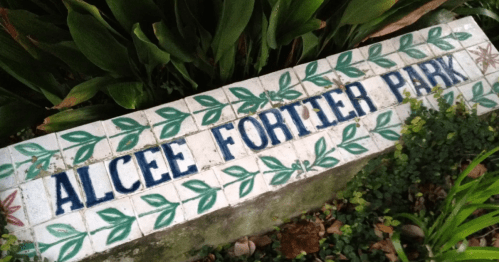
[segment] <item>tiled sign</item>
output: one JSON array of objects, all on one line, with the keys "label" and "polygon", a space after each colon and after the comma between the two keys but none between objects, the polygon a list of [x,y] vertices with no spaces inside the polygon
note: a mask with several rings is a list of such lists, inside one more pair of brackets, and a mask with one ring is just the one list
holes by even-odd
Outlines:
[{"label": "tiled sign", "polygon": [[431,93],[434,86],[444,87],[443,98],[452,105],[462,97],[469,108],[476,105],[479,115],[499,108],[499,53],[470,16],[450,23],[432,27],[312,62],[226,86],[153,108],[47,135],[0,149],[0,204],[7,214],[8,228],[21,239],[34,242],[23,246],[22,254],[38,254],[56,261],[75,261],[90,255],[224,208],[235,206],[266,192],[275,190],[393,146],[399,138],[404,121],[411,113],[409,105],[401,103],[406,92],[417,98],[428,108],[439,108]]}]

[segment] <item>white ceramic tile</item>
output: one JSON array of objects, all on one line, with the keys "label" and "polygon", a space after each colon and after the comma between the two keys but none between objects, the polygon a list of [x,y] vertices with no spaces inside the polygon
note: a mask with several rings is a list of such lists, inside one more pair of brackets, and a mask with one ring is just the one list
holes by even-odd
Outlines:
[{"label": "white ceramic tile", "polygon": [[115,197],[118,198],[123,197],[129,194],[139,192],[143,190],[144,188],[138,168],[132,156],[127,155],[111,160],[105,161],[104,163],[113,186]]},{"label": "white ceramic tile", "polygon": [[264,88],[269,96],[270,100],[273,105],[280,104],[285,104],[297,99],[302,99],[307,97],[307,96],[300,82],[295,73],[292,69],[286,69],[278,71],[259,77],[259,78]]},{"label": "white ceramic tile", "polygon": [[16,167],[16,175],[21,183],[27,180],[30,180],[39,175],[47,175],[63,171],[65,167],[57,141],[55,134],[49,134],[44,136],[39,137],[10,146],[10,150],[12,154],[12,161]]},{"label": "white ceramic tile", "polygon": [[178,192],[184,208],[186,220],[189,220],[212,212],[221,208],[227,207],[228,203],[224,193],[213,170],[209,170],[190,177],[178,180],[173,183]]},{"label": "white ceramic tile", "polygon": [[290,128],[287,124],[280,110],[276,108],[269,110],[263,112],[258,115],[260,119],[264,126],[269,138],[269,146],[275,146],[286,142],[293,139],[293,134]]},{"label": "white ceramic tile", "polygon": [[361,121],[368,130],[377,146],[381,151],[389,147],[394,146],[396,141],[398,141],[401,135],[402,123],[393,107],[391,108],[385,109],[369,115],[362,119]]},{"label": "white ceramic tile", "polygon": [[110,120],[104,121],[102,123],[106,131],[112,151],[115,156],[125,154],[129,152],[134,151],[156,144],[156,139],[155,139],[145,115],[143,111],[139,111],[125,115],[120,116]]},{"label": "white ceramic tile", "polygon": [[296,103],[289,104],[280,108],[281,114],[285,122],[289,129],[292,133],[294,138],[298,139],[303,136],[316,132],[315,126],[311,119],[311,115],[315,114],[315,111],[312,111],[307,107],[300,102],[294,102]]},{"label": "white ceramic tile", "polygon": [[21,187],[24,203],[26,207],[27,216],[31,225],[39,224],[51,219],[53,213],[48,195],[47,195],[45,187],[42,179],[36,179],[20,185]]},{"label": "white ceramic tile", "polygon": [[[455,87],[451,87],[442,91],[441,97],[448,103],[452,105],[456,105],[460,100],[460,98],[463,99],[461,92]],[[439,108],[438,101],[436,97],[435,99],[435,94],[431,94],[433,95],[429,95],[426,97],[431,105],[432,105],[432,108]]]},{"label": "white ceramic tile", "polygon": [[235,83],[222,87],[222,88],[230,102],[232,107],[238,118],[242,117],[246,115],[268,109],[272,107],[270,103],[269,99],[259,79],[257,78],[253,78],[240,82]]},{"label": "white ceramic tile", "polygon": [[424,38],[427,42],[435,56],[440,56],[449,53],[457,51],[463,48],[459,41],[455,39],[452,31],[449,26],[445,24],[439,25],[423,29],[419,31]]},{"label": "white ceramic tile", "polygon": [[241,159],[215,167],[213,169],[218,177],[223,186],[225,194],[231,206],[237,204],[253,198],[268,191],[267,186],[259,169],[257,163],[257,159],[253,156],[252,156]]},{"label": "white ceramic tile", "polygon": [[236,120],[235,124],[236,128],[242,139],[247,152],[250,154],[266,149],[264,148],[272,147],[271,142],[263,126],[262,121],[258,118],[258,114],[253,116],[245,117],[246,118]]},{"label": "white ceramic tile", "polygon": [[188,107],[183,98],[176,101],[158,106],[144,111],[148,120],[152,127],[153,132],[157,140],[161,142],[170,140],[174,138],[179,137],[193,133],[199,130],[198,129],[193,118],[190,114]]},{"label": "white ceramic tile", "polygon": [[81,166],[96,162],[111,156],[112,154],[102,123],[99,121],[63,131],[57,133],[57,138],[66,164],[69,168],[77,166]]},{"label": "white ceramic tile", "polygon": [[304,178],[306,172],[300,161],[299,157],[291,143],[287,143],[282,145],[266,150],[258,154],[258,163],[260,170],[263,174],[264,179],[270,190],[276,190],[288,184]]},{"label": "white ceramic tile", "polygon": [[75,171],[77,171],[78,180],[81,185],[84,192],[84,198],[85,206],[88,208],[104,203],[109,202],[115,199],[112,186],[105,166],[104,162],[100,162],[91,165],[79,168]]},{"label": "white ceramic tile", "polygon": [[81,186],[78,183],[74,171],[70,169],[64,172],[59,173],[48,177],[43,178],[49,196],[51,200],[53,215],[54,217],[69,213],[73,211],[83,209],[84,207],[84,200],[82,196]]},{"label": "white ceramic tile", "polygon": [[374,76],[375,74],[359,50],[360,49],[354,49],[338,54],[333,55],[326,58],[327,60],[338,76],[342,84],[345,85]]},{"label": "white ceramic tile", "polygon": [[224,162],[221,155],[216,146],[212,136],[210,130],[206,130],[196,134],[186,137],[186,141],[194,157],[196,163],[200,171],[206,170],[213,166],[220,164]]},{"label": "white ceramic tile", "polygon": [[459,39],[462,46],[467,47],[484,42],[488,40],[488,38],[475,21],[472,16],[468,16],[451,22],[447,24],[451,29],[454,33],[455,37]]},{"label": "white ceramic tile", "polygon": [[17,238],[17,242],[15,242],[19,245],[20,249],[19,253],[17,254],[29,256],[30,260],[30,261],[34,261],[34,256],[38,254],[36,248],[36,244],[32,229],[27,229],[25,230],[18,231],[14,234]]},{"label": "white ceramic tile", "polygon": [[495,92],[499,94],[499,72],[494,73],[490,74],[485,77],[488,82],[492,87],[494,91]]},{"label": "white ceramic tile", "polygon": [[470,107],[472,107],[477,103],[477,114],[480,115],[491,111],[495,109],[499,106],[499,99],[498,95],[494,92],[488,82],[484,79],[480,79],[480,80],[458,87]]},{"label": "white ceramic tile", "polygon": [[398,103],[401,103],[406,97],[405,93],[408,92],[410,93],[410,97],[413,98],[417,97],[415,89],[412,83],[408,77],[408,75],[404,75],[400,70],[398,71],[390,72],[386,74],[380,76],[385,84],[386,85],[380,85],[382,92],[392,94],[387,96],[395,98]]},{"label": "white ceramic tile", "polygon": [[0,193],[0,205],[4,210],[7,221],[6,229],[12,232],[16,232],[25,229],[29,226],[25,213],[25,207],[23,204],[23,202],[20,188],[14,188],[1,192]]},{"label": "white ceramic tile", "polygon": [[[398,103],[395,95],[393,95],[387,83],[379,76],[376,76],[371,78],[364,80],[360,82],[364,88],[368,99],[363,99],[363,98],[356,99],[360,105],[363,111],[366,114],[372,113],[373,111],[368,102],[370,99],[378,111],[382,109]],[[361,89],[357,86],[352,86],[351,89],[348,85],[346,89],[350,89],[354,95],[354,97],[362,97]],[[360,117],[360,113],[357,109],[357,113]]]},{"label": "white ceramic tile", "polygon": [[11,160],[11,155],[8,147],[0,149],[0,191],[3,190],[10,188],[16,185],[17,183],[15,173],[15,169],[14,165]]},{"label": "white ceramic tile", "polygon": [[484,42],[484,43],[467,48],[468,53],[469,53],[473,60],[480,69],[484,75],[499,71],[499,53],[495,47],[489,42]]},{"label": "white ceramic tile", "polygon": [[200,169],[198,166],[192,153],[187,144],[185,139],[182,138],[162,145],[163,152],[165,153],[168,164],[172,174],[172,179],[177,179],[198,173]]},{"label": "white ceramic tile", "polygon": [[[395,112],[396,112],[400,120],[403,122],[409,118],[412,112],[411,108],[410,103],[404,103],[406,104],[401,104],[396,106],[395,108]],[[422,101],[422,106],[426,107],[428,109],[434,109],[430,103],[428,102],[427,97],[432,96],[430,95],[428,96],[424,96],[417,99],[418,101]]]},{"label": "white ceramic tile", "polygon": [[398,53],[396,48],[392,44],[391,40],[386,40],[384,41],[367,46],[359,48],[359,49],[363,56],[367,59],[368,63],[377,75],[384,74],[390,71],[393,71],[403,67],[405,64]]},{"label": "white ceramic tile", "polygon": [[[345,92],[341,89],[335,89],[325,93],[321,96],[312,97],[303,101],[304,107],[306,107],[309,115],[309,118],[316,130],[324,130],[338,124],[338,123],[351,120],[355,118],[357,114],[353,106]],[[335,106],[335,112],[325,97],[329,97]]]},{"label": "white ceramic tile", "polygon": [[136,194],[131,197],[134,209],[137,214],[139,226],[144,235],[147,235],[155,231],[162,230],[185,221],[183,208],[179,197],[174,186],[171,182],[170,184],[162,185],[153,189],[148,190],[139,194]]},{"label": "white ceramic tile", "polygon": [[329,169],[340,166],[345,163],[338,149],[335,147],[326,131],[321,132],[293,142],[294,147],[299,153],[299,157],[301,160],[303,166],[307,171],[306,176],[309,177],[319,174]]},{"label": "white ceramic tile", "polygon": [[483,75],[480,69],[475,63],[474,61],[466,50],[461,50],[452,54],[455,60],[456,61],[460,64],[462,68],[467,75],[469,80],[467,81],[471,81],[476,80],[482,77],[483,77]]},{"label": "white ceramic tile", "polygon": [[425,40],[421,33],[416,31],[398,37],[392,38],[390,41],[391,43],[398,52],[399,55],[406,65],[410,65],[434,57],[434,55],[429,46],[427,45]]},{"label": "white ceramic tile", "polygon": [[84,213],[87,227],[89,231],[93,249],[98,253],[116,246],[133,240],[142,237],[142,234],[139,228],[136,216],[129,198],[125,198],[118,200],[86,210]]},{"label": "white ceramic tile", "polygon": [[339,83],[339,79],[335,72],[331,68],[329,64],[326,59],[323,59],[293,67],[293,69],[300,80],[309,97],[312,96],[318,95],[326,91],[330,88],[337,88]]},{"label": "white ceramic tile", "polygon": [[209,91],[185,98],[185,100],[194,118],[199,130],[203,130],[234,120],[236,116],[226,96],[222,89],[214,89],[216,90]]},{"label": "white ceramic tile", "polygon": [[239,133],[236,129],[236,122],[232,122],[211,129],[211,134],[213,135],[214,141],[217,147],[217,151],[222,155],[222,159],[226,162],[231,160],[243,158],[248,154]]},{"label": "white ceramic tile", "polygon": [[369,134],[369,133],[365,126],[360,122],[352,122],[344,123],[334,127],[328,133],[330,136],[332,141],[336,146],[339,150],[344,160],[348,162],[365,156],[371,154],[378,152],[379,150]]},{"label": "white ceramic tile", "polygon": [[78,261],[94,253],[89,236],[82,217],[81,213],[78,212],[69,214],[34,227],[34,230],[41,256],[50,260],[51,261]]}]

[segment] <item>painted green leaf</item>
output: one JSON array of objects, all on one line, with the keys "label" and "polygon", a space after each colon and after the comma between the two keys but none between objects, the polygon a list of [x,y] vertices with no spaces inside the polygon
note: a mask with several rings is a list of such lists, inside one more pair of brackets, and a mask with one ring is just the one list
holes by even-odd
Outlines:
[{"label": "painted green leaf", "polygon": [[93,155],[94,147],[95,147],[95,143],[91,143],[83,146],[78,150],[75,156],[73,163],[74,165],[85,162],[87,160]]},{"label": "painted green leaf", "polygon": [[109,234],[106,243],[108,245],[126,239],[130,233],[133,221],[130,222],[121,224],[114,228]]},{"label": "painted green leaf", "polygon": [[286,90],[285,92],[280,95],[285,99],[289,100],[293,100],[296,99],[302,95],[302,93],[298,91],[294,90]]},{"label": "painted green leaf", "polygon": [[42,158],[38,158],[35,162],[31,164],[27,171],[26,180],[32,179],[36,177],[41,171],[42,170],[47,170],[50,163],[50,159],[52,155],[48,155],[48,156]]},{"label": "painted green leaf", "polygon": [[495,93],[499,94],[499,82],[498,82],[494,83],[494,84],[492,88]]},{"label": "painted green leaf", "polygon": [[290,85],[291,83],[291,76],[289,71],[284,73],[280,76],[279,83],[279,89],[284,89]]},{"label": "painted green leaf", "polygon": [[31,258],[35,256],[36,255],[36,251],[35,244],[33,243],[25,243],[21,245],[23,246],[22,247],[21,251],[18,252],[18,254],[23,255],[25,255]]},{"label": "painted green leaf", "polygon": [[84,239],[86,235],[81,235],[83,236],[69,241],[62,246],[59,252],[58,261],[62,262],[70,259],[77,255],[78,253],[81,249],[82,248]]},{"label": "painted green leaf", "polygon": [[186,113],[184,113],[174,108],[170,107],[165,107],[167,108],[162,108],[155,111],[155,112],[163,118],[167,120],[170,120],[179,118],[181,116],[186,115]]},{"label": "painted green leaf", "polygon": [[382,45],[381,43],[377,43],[370,46],[368,50],[369,57],[368,59],[370,60],[375,58],[381,55],[382,49]]},{"label": "painted green leaf", "polygon": [[276,173],[272,179],[270,184],[273,185],[278,185],[285,184],[291,177],[291,176],[294,172],[294,170],[284,170],[286,171],[281,171]]},{"label": "painted green leaf", "polygon": [[118,127],[122,130],[131,130],[139,128],[142,128],[143,126],[133,119],[124,117],[120,118],[114,119],[111,121]]},{"label": "painted green leaf", "polygon": [[443,95],[443,98],[447,104],[452,105],[454,101],[454,92],[452,91],[450,92],[446,93],[448,94]]},{"label": "painted green leaf", "polygon": [[428,42],[432,42],[430,41],[440,38],[442,33],[442,28],[440,27],[437,27],[430,29],[428,33]]},{"label": "painted green leaf", "polygon": [[2,164],[4,165],[0,165],[0,179],[6,178],[14,173],[14,169],[12,164]]},{"label": "painted green leaf", "polygon": [[338,58],[337,64],[335,69],[338,70],[338,68],[348,67],[352,61],[353,53],[352,51],[348,51],[341,54],[340,55]]},{"label": "painted green leaf", "polygon": [[277,158],[273,157],[265,156],[260,157],[260,158],[266,166],[272,169],[284,169],[286,168]]},{"label": "painted green leaf", "polygon": [[238,113],[242,113],[246,114],[252,112],[256,112],[260,104],[252,102],[244,102],[238,109]]},{"label": "painted green leaf", "polygon": [[412,46],[413,41],[413,37],[412,33],[404,35],[400,39],[400,46],[399,50],[404,50]]},{"label": "painted green leaf", "polygon": [[58,238],[64,238],[72,236],[77,234],[80,233],[80,232],[74,229],[74,227],[68,224],[53,224],[46,227],[47,231],[52,235]]},{"label": "painted green leaf", "polygon": [[51,244],[41,243],[43,242],[38,242],[38,246],[40,253],[44,253],[47,250],[52,246]]},{"label": "painted green leaf", "polygon": [[375,63],[379,66],[385,68],[389,68],[397,65],[396,64],[396,63],[389,59],[383,58],[379,58],[371,61]]},{"label": "painted green leaf", "polygon": [[125,215],[117,209],[115,208],[109,208],[102,210],[97,212],[97,213],[101,218],[102,219],[108,223],[113,224],[117,224],[122,223],[128,219],[129,217]]},{"label": "painted green leaf", "polygon": [[473,85],[472,89],[473,97],[473,98],[478,97],[482,95],[484,91],[482,82],[481,81]]},{"label": "painted green leaf", "polygon": [[347,141],[355,137],[356,132],[357,130],[356,123],[353,123],[349,125],[343,130],[342,137],[342,143]]},{"label": "painted green leaf", "polygon": [[214,98],[210,96],[204,95],[200,95],[193,98],[202,105],[206,107],[213,107],[222,105],[222,103],[221,103]]},{"label": "painted green leaf", "polygon": [[314,78],[308,79],[308,80],[316,85],[321,87],[328,86],[333,84],[332,82],[322,77],[318,76],[316,77],[312,77]]},{"label": "painted green leaf", "polygon": [[14,146],[14,148],[22,154],[26,156],[36,156],[47,152],[47,150],[41,146],[35,143],[24,143],[26,144],[22,144]]},{"label": "painted green leaf", "polygon": [[478,103],[482,106],[488,108],[492,108],[498,105],[497,104],[497,103],[492,100],[491,100],[487,98],[483,97],[477,100],[474,101]]},{"label": "painted green leaf", "polygon": [[123,137],[120,141],[117,148],[117,152],[121,152],[132,149],[133,148],[138,144],[139,140],[139,134],[141,133],[132,133]]},{"label": "painted green leaf", "polygon": [[422,59],[426,57],[426,54],[421,51],[417,49],[408,49],[403,51],[404,52],[411,57],[417,59]]},{"label": "painted green leaf", "polygon": [[440,49],[446,51],[454,49],[454,46],[446,41],[440,39],[430,42]]},{"label": "painted green leaf", "polygon": [[167,226],[171,224],[175,217],[176,211],[176,207],[172,209],[168,209],[160,213],[156,220],[154,225],[154,229],[159,229]]},{"label": "painted green leaf", "polygon": [[352,144],[348,144],[342,147],[350,153],[356,155],[364,153],[368,151],[367,149],[359,144],[355,143],[350,143]]},{"label": "painted green leaf", "polygon": [[318,162],[316,165],[323,168],[331,168],[338,164],[339,162],[339,160],[333,157],[325,157],[325,158]]},{"label": "painted green leaf", "polygon": [[240,166],[233,166],[228,168],[227,168],[223,170],[222,171],[227,174],[231,176],[239,178],[247,176],[250,174],[247,170]]},{"label": "painted green leaf", "polygon": [[326,142],[324,137],[321,137],[315,144],[315,154],[317,158],[323,155],[326,151]]},{"label": "painted green leaf", "polygon": [[183,186],[197,193],[203,193],[208,191],[212,189],[209,185],[204,182],[200,180],[192,180],[182,183]]},{"label": "painted green leaf", "polygon": [[213,192],[202,197],[199,202],[198,207],[197,213],[200,214],[204,212],[213,207],[216,201],[217,196],[217,192]]},{"label": "painted green leaf", "polygon": [[376,121],[376,125],[375,129],[381,128],[385,126],[390,122],[393,112],[394,111],[388,111],[384,113],[383,113],[378,116]]},{"label": "painted green leaf", "polygon": [[221,117],[223,108],[218,108],[211,110],[207,111],[203,117],[202,121],[202,125],[209,125],[217,122],[220,118]]},{"label": "painted green leaf", "polygon": [[172,137],[178,134],[180,130],[182,121],[184,119],[180,120],[179,120],[166,123],[161,131],[160,136],[161,139],[164,139]]},{"label": "painted green leaf", "polygon": [[[164,139],[175,136],[179,133],[181,126],[182,122],[190,115],[170,107],[166,107],[155,111],[155,112],[168,121],[166,123],[161,131],[160,138]],[[164,123],[159,123],[154,126],[163,124]]]},{"label": "painted green leaf", "polygon": [[336,70],[341,72],[348,76],[348,77],[353,78],[357,78],[365,75],[366,74],[359,69],[355,67],[346,67],[344,68],[337,68]]},{"label": "painted green leaf", "polygon": [[75,142],[73,143],[81,142],[85,142],[92,139],[96,139],[97,137],[85,131],[76,131],[61,135],[62,138],[70,142]]},{"label": "painted green leaf", "polygon": [[252,178],[244,181],[240,184],[239,193],[239,197],[242,198],[248,195],[253,190],[254,184],[254,177]]},{"label": "painted green leaf", "polygon": [[388,140],[395,141],[399,140],[400,136],[399,134],[394,131],[390,130],[383,130],[378,132],[382,137]]},{"label": "painted green leaf", "polygon": [[318,67],[318,63],[319,62],[315,61],[310,63],[306,66],[306,69],[305,74],[306,72],[306,77],[308,77],[314,75],[316,72]]},{"label": "painted green leaf", "polygon": [[168,201],[162,195],[158,194],[151,194],[147,195],[141,196],[141,199],[148,203],[150,205],[154,207],[160,207],[164,205],[173,204]]},{"label": "painted green leaf", "polygon": [[460,40],[458,41],[462,41],[466,40],[472,36],[472,34],[465,32],[455,32],[457,33],[453,33],[455,39]]},{"label": "painted green leaf", "polygon": [[228,90],[238,98],[245,101],[253,100],[255,99],[259,99],[259,98],[255,96],[252,92],[247,89],[243,87],[233,87]]}]

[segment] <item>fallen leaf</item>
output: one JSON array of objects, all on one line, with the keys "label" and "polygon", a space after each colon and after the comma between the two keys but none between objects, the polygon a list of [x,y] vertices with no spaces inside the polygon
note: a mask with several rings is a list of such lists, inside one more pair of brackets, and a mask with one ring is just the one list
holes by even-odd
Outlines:
[{"label": "fallen leaf", "polygon": [[339,257],[339,259],[342,260],[348,260],[348,258],[342,254],[340,252]]},{"label": "fallen leaf", "polygon": [[[487,170],[486,167],[482,164],[478,164],[467,176],[475,179],[482,176]],[[467,165],[463,165],[462,168],[463,170],[467,168],[469,166]]]},{"label": "fallen leaf", "polygon": [[376,227],[381,231],[385,233],[391,234],[392,232],[393,234],[393,227],[391,226],[385,226],[385,225],[381,223],[377,223],[379,224],[376,224]]},{"label": "fallen leaf", "polygon": [[398,261],[398,256],[394,253],[386,253],[385,255],[389,260],[393,262]]},{"label": "fallen leaf", "polygon": [[479,247],[480,245],[480,240],[475,238],[471,238],[468,242],[468,247]]},{"label": "fallen leaf", "polygon": [[253,242],[257,247],[263,247],[268,245],[272,243],[272,241],[270,237],[266,235],[261,235],[263,236],[254,236],[249,238],[249,240]]},{"label": "fallen leaf", "polygon": [[304,222],[290,224],[282,233],[281,246],[281,252],[289,259],[293,259],[303,251],[309,254],[314,253],[319,251],[320,247],[319,240],[321,239],[318,235],[319,231],[313,222],[308,222],[304,221]]},{"label": "fallen leaf", "polygon": [[494,236],[495,240],[492,245],[494,247],[498,247],[499,249],[499,233],[496,233]]},{"label": "fallen leaf", "polygon": [[328,233],[331,234],[335,234],[342,235],[343,233],[340,229],[343,224],[340,220],[336,220],[327,230]]},{"label": "fallen leaf", "polygon": [[303,106],[302,117],[305,120],[309,119],[310,115],[308,108],[305,106]]}]

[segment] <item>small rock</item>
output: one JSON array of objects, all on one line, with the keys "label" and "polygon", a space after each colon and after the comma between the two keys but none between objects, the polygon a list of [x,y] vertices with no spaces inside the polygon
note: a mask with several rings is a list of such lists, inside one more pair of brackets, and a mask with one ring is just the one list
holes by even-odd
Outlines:
[{"label": "small rock", "polygon": [[343,233],[340,229],[343,224],[340,220],[336,220],[327,230],[328,233],[331,234],[335,234],[342,235]]},{"label": "small rock", "polygon": [[402,234],[412,238],[424,238],[425,235],[424,234],[423,230],[419,227],[415,225],[403,225],[400,229]]},{"label": "small rock", "polygon": [[137,248],[133,250],[133,255],[136,255],[141,251]]},{"label": "small rock", "polygon": [[468,242],[468,247],[479,247],[480,245],[480,240],[475,238],[471,238]]},{"label": "small rock", "polygon": [[251,256],[254,252],[256,248],[255,244],[251,241],[245,236],[236,242],[234,246],[234,255],[237,256],[247,255]]},{"label": "small rock", "polygon": [[263,236],[254,236],[249,238],[249,240],[253,242],[257,247],[263,247],[268,245],[272,243],[272,241],[270,237],[266,235],[261,235]]},{"label": "small rock", "polygon": [[[486,167],[482,164],[478,164],[467,176],[475,179],[481,176],[487,171]],[[462,168],[463,170],[467,168],[469,166],[467,165],[463,165]]]}]

